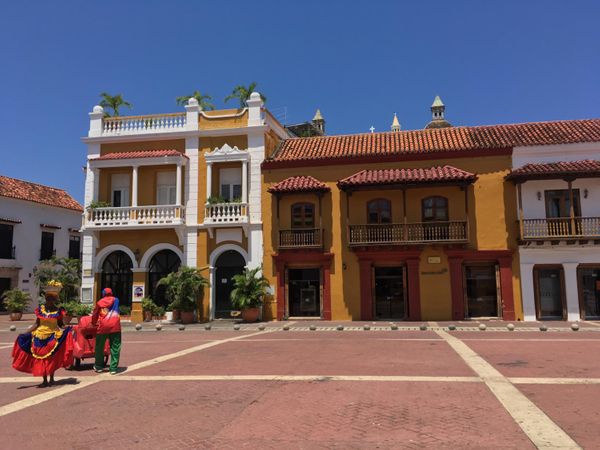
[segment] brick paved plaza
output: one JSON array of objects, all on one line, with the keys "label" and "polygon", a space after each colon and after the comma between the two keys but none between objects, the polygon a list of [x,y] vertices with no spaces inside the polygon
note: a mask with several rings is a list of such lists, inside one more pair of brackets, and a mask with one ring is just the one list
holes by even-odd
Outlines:
[{"label": "brick paved plaza", "polygon": [[[565,323],[548,323],[549,331],[538,331],[539,324],[518,324],[512,333],[500,322],[488,322],[486,331],[477,330],[478,323],[456,323],[457,330],[449,330],[447,323],[430,323],[425,331],[417,329],[419,324],[398,324],[399,330],[392,330],[389,323],[369,323],[370,330],[363,330],[364,323],[343,323],[344,331],[337,331],[338,323],[323,322],[267,323],[262,331],[255,325],[243,325],[236,331],[231,323],[215,323],[209,332],[201,325],[188,326],[184,332],[166,324],[160,333],[147,323],[141,332],[127,326],[123,334],[122,372],[116,376],[94,374],[87,363],[79,370],[57,372],[58,386],[37,389],[38,380],[10,369],[10,353],[16,333],[8,331],[9,322],[0,321],[0,426],[3,431],[1,449],[99,448],[287,448],[292,449],[357,448],[600,448],[597,426],[600,422],[600,324],[587,322],[576,333]],[[24,329],[29,322],[18,322],[19,329]]]}]

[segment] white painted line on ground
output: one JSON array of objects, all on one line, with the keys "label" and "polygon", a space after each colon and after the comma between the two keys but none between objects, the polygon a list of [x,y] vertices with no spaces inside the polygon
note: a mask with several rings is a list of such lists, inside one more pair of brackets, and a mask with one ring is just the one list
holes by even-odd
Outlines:
[{"label": "white painted line on ground", "polygon": [[2,345],[0,346],[0,350],[2,349],[6,349],[14,347],[13,346],[13,344],[9,344],[11,345]]},{"label": "white painted line on ground", "polygon": [[600,323],[592,322],[588,322],[584,323],[587,325],[587,324],[591,325],[595,327],[600,327]]},{"label": "white painted line on ground", "polygon": [[550,338],[546,339],[540,338],[530,338],[532,339],[524,338],[516,338],[512,339],[508,338],[461,338],[462,341],[507,341],[540,342],[596,342],[600,343],[600,335],[599,338],[576,338],[570,339]]},{"label": "white painted line on ground", "polygon": [[544,378],[516,377],[512,377],[508,380],[515,384],[546,384],[569,385],[589,385],[600,384],[600,378]]},{"label": "white painted line on ground", "polygon": [[150,344],[154,345],[159,344],[184,343],[213,342],[219,339],[196,339],[192,340],[177,340],[171,341],[167,340],[163,341],[135,341],[123,340],[123,345],[136,344]]},{"label": "white painted line on ground", "polygon": [[[86,379],[81,381],[77,384],[61,386],[44,392],[40,394],[18,401],[0,407],[0,417],[22,410],[31,406],[34,406],[39,404],[66,394],[100,382],[103,378],[99,377],[89,377]],[[37,380],[39,383],[40,379],[38,376]]]},{"label": "white painted line on ground", "polygon": [[459,339],[444,331],[436,331],[454,350],[477,375],[483,380],[490,390],[538,449],[577,449],[581,448],[573,439],[522,393],[505,377],[490,364]]},{"label": "white painted line on ground", "polygon": [[452,376],[445,377],[439,376],[381,376],[359,375],[175,375],[171,376],[167,375],[131,376],[125,375],[109,378],[115,381],[227,381],[356,381],[379,382],[470,382],[481,383],[482,381],[480,377]]}]

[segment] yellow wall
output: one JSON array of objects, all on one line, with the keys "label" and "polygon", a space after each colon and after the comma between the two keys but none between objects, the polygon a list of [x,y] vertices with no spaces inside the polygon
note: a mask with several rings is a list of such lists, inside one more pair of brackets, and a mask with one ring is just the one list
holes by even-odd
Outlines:
[{"label": "yellow wall", "polygon": [[141,259],[146,251],[155,244],[164,243],[172,244],[181,248],[176,234],[173,229],[153,229],[145,231],[136,230],[102,231],[98,233],[98,252],[109,245],[118,244],[124,245],[133,251],[139,250],[139,258]]},{"label": "yellow wall", "polygon": [[[272,285],[276,286],[276,275],[272,255],[277,252],[276,243],[277,223],[271,221],[274,210],[275,197],[267,192],[268,187],[288,177],[296,175],[309,175],[328,184],[332,191],[324,196],[323,217],[325,232],[325,251],[334,253],[331,282],[332,316],[334,320],[360,319],[360,274],[356,256],[345,243],[347,210],[346,195],[337,188],[337,181],[364,169],[405,168],[421,168],[447,164],[478,174],[478,180],[468,190],[470,236],[469,249],[492,250],[514,249],[513,266],[515,310],[518,318],[522,318],[519,282],[519,272],[516,237],[515,187],[503,180],[511,166],[511,155],[498,156],[385,163],[271,169],[263,170],[263,222],[265,241],[264,269]],[[425,246],[421,259],[420,279],[422,318],[426,320],[438,320],[451,317],[451,311],[449,267],[442,246]],[[407,196],[407,221],[421,221],[421,199],[430,195],[443,195],[449,198],[449,212],[451,221],[464,219],[464,192],[457,187],[444,188],[426,188],[409,190]],[[366,223],[366,201],[370,198],[388,197],[393,201],[393,221],[403,222],[402,193],[385,190],[368,192],[356,192],[349,198],[351,223]],[[442,262],[431,269],[426,256],[442,256]],[[289,209],[280,206],[280,214],[289,216]],[[444,271],[439,274],[422,274],[422,272]],[[288,203],[295,201],[290,195]],[[347,269],[341,269],[344,262]]]},{"label": "yellow wall", "polygon": [[[199,116],[199,127],[201,130],[234,128],[246,127],[248,122],[248,114],[247,109],[242,115],[240,109],[228,109],[226,110],[210,111],[203,111]],[[221,115],[222,116],[230,116],[234,115],[234,117],[216,117]]]}]

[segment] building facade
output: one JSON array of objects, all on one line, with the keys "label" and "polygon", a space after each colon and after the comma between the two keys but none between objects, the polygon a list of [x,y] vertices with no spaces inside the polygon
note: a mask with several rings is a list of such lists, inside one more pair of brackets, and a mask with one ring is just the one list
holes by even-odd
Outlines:
[{"label": "building facade", "polygon": [[516,185],[519,217],[519,250],[524,316],[524,320],[600,320],[600,142],[524,147],[515,147],[513,151],[513,170],[507,178]]},{"label": "building facade", "polygon": [[232,288],[232,277],[247,267],[261,266],[263,257],[263,244],[261,163],[281,139],[287,136],[285,129],[264,109],[259,94],[254,93],[242,110],[202,111],[194,98],[188,102],[185,113],[130,117],[105,118],[101,107],[96,106],[90,114],[90,131],[84,141],[88,146],[83,233],[83,300],[90,302],[98,298],[102,287],[111,287],[125,305],[132,307],[132,320],[142,320],[141,298],[148,296],[165,307],[167,302],[157,280],[183,265],[199,268],[210,281],[200,312],[200,320],[231,316],[229,294]]},{"label": "building facade", "polygon": [[[261,266],[272,287],[263,309],[263,319],[316,318],[326,320],[458,320],[475,318],[532,319],[527,281],[521,287],[521,275],[526,254],[518,205],[520,188],[526,184],[511,177],[521,164],[516,154],[561,146],[592,146],[590,159],[600,160],[594,143],[600,142],[600,121],[575,121],[455,128],[444,118],[444,105],[438,97],[431,108],[432,120],[424,130],[402,131],[396,117],[391,132],[336,136],[324,136],[324,120],[319,113],[309,126],[320,131],[296,138],[308,125],[294,133],[280,125],[264,107],[256,92],[243,110],[201,111],[195,99],[189,102],[184,113],[130,117],[104,118],[100,106],[90,113],[87,172],[83,234],[83,300],[91,301],[99,296],[101,287],[111,286],[124,303],[133,305],[133,320],[141,320],[140,298],[150,295],[158,304],[167,304],[156,282],[182,265],[198,267],[210,282],[202,302],[200,320],[231,317],[231,278],[245,267]],[[594,254],[592,242],[579,240],[577,244]],[[585,266],[584,278],[594,278],[595,266]],[[578,195],[593,195],[595,187],[586,185]],[[598,259],[591,255],[585,265]]]},{"label": "building facade", "polygon": [[27,291],[35,299],[37,295],[33,279],[33,268],[42,260],[48,259],[54,256],[63,257],[80,258],[80,233],[82,206],[63,190],[0,175],[0,297],[5,290],[17,288]]}]

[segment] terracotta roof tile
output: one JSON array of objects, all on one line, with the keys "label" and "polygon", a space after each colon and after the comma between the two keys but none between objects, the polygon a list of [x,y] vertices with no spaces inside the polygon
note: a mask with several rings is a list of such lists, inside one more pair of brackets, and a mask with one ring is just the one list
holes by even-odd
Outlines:
[{"label": "terracotta roof tile", "polygon": [[38,203],[50,206],[57,207],[79,211],[83,211],[82,206],[65,191],[60,189],[12,178],[0,175],[0,196],[6,197]]},{"label": "terracotta roof tile", "polygon": [[307,192],[326,192],[331,189],[324,183],[310,176],[292,176],[272,186],[268,190],[268,192],[273,193]]},{"label": "terracotta roof tile", "polygon": [[580,160],[580,161],[541,163],[531,163],[523,166],[512,171],[506,178],[514,180],[525,179],[545,179],[566,177],[570,176],[589,177],[600,177],[600,161],[590,160]]},{"label": "terracotta roof tile", "polygon": [[405,169],[393,169],[363,170],[343,179],[338,181],[338,185],[341,189],[356,186],[384,185],[401,184],[436,183],[457,182],[470,183],[474,182],[477,177],[473,174],[452,166],[447,165],[442,167],[438,166],[429,168]]},{"label": "terracotta roof tile", "polygon": [[122,152],[108,153],[92,160],[96,161],[105,160],[126,159],[145,158],[151,158],[171,156],[181,156],[185,157],[187,156],[178,151],[174,149],[165,149],[161,150],[148,150],[140,151]]},{"label": "terracotta roof tile", "polygon": [[326,136],[286,139],[268,162],[320,160],[340,158],[354,158],[419,154],[435,152],[445,152],[510,148],[518,146],[561,144],[584,142],[600,142],[600,119],[524,123],[518,124],[431,129],[349,135]]}]

